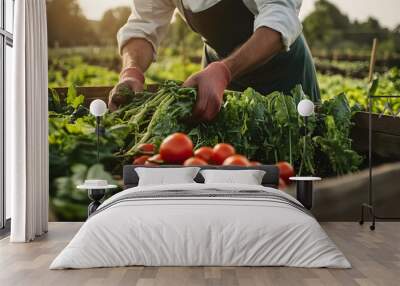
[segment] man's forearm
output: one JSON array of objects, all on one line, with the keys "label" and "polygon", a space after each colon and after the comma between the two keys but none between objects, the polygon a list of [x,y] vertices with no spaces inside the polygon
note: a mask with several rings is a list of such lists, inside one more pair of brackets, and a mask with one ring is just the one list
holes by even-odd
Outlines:
[{"label": "man's forearm", "polygon": [[147,70],[151,63],[153,59],[153,48],[151,44],[147,40],[139,38],[134,38],[127,42],[122,49],[122,61],[123,69],[131,67],[135,67],[139,69],[143,72]]},{"label": "man's forearm", "polygon": [[281,38],[281,34],[272,29],[265,27],[263,27],[256,30],[250,39],[231,55],[225,59],[223,61],[231,72],[232,79],[251,71],[265,63],[282,50],[283,46]]}]

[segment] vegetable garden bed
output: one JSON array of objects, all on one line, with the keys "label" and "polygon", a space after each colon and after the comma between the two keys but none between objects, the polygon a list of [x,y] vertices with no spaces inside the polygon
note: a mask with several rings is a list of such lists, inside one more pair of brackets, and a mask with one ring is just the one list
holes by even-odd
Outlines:
[{"label": "vegetable garden bed", "polygon": [[[373,145],[373,151],[375,158],[375,163],[385,163],[397,161],[400,161],[400,117],[395,117],[387,115],[381,116],[377,114],[372,114],[372,121]],[[357,112],[352,119],[354,124],[351,134],[354,149],[361,154],[368,154],[368,112]],[[77,93],[85,96],[85,105],[87,108],[92,100],[101,99],[107,102],[107,96],[113,87],[111,86],[99,86],[97,87],[77,87]],[[67,86],[53,89],[59,94],[61,98],[66,97],[68,90]],[[147,90],[153,92],[158,89],[158,84],[147,85]],[[49,94],[52,92],[49,89]]]},{"label": "vegetable garden bed", "polygon": [[[120,91],[120,97],[125,97],[126,105],[118,110],[105,116],[103,122],[109,136],[104,137],[103,149],[109,151],[107,156],[112,160],[117,160],[120,165],[128,162],[139,155],[138,146],[144,143],[154,143],[157,151],[163,139],[176,132],[186,133],[193,141],[196,149],[202,146],[213,146],[221,142],[232,144],[238,153],[244,155],[249,159],[268,164],[273,164],[283,160],[291,163],[298,171],[299,175],[319,173],[324,176],[330,176],[344,174],[358,170],[362,159],[352,148],[350,137],[351,118],[354,111],[350,106],[344,94],[326,100],[318,106],[318,112],[309,118],[307,126],[296,110],[298,102],[307,98],[300,86],[296,86],[289,94],[274,92],[268,95],[263,95],[250,88],[243,92],[225,91],[224,104],[216,119],[209,123],[192,124],[190,117],[196,97],[196,90],[192,88],[182,88],[177,82],[167,81],[159,85],[155,93],[147,90],[134,96],[131,91],[125,89]],[[84,140],[86,145],[92,140],[90,130],[93,126],[93,117],[88,116],[87,104],[92,99],[99,97],[99,89],[95,88],[92,94],[84,94],[88,89],[71,87],[68,92],[64,89],[51,93],[49,99],[50,121],[50,150],[57,155],[64,154],[69,157],[72,148]],[[104,97],[108,94],[109,88],[102,91]],[[64,153],[66,147],[70,153]],[[150,86],[151,90],[157,86]]]}]

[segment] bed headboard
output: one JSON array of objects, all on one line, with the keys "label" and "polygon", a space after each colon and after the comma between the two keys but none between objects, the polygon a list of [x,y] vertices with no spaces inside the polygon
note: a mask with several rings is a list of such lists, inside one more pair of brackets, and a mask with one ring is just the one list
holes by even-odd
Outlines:
[{"label": "bed headboard", "polygon": [[[267,171],[262,181],[262,186],[277,188],[279,184],[279,169],[274,165],[264,165],[247,167],[233,166],[220,166],[209,165],[205,166],[198,166],[202,169],[210,169],[233,170],[246,170],[250,169],[261,170]],[[180,167],[185,167],[180,165],[164,165],[153,167],[155,166],[130,165],[125,165],[123,169],[123,175],[124,189],[135,187],[138,185],[139,178],[135,170],[138,167],[157,168]],[[196,176],[195,181],[199,183],[203,183],[204,179],[200,173]]]}]

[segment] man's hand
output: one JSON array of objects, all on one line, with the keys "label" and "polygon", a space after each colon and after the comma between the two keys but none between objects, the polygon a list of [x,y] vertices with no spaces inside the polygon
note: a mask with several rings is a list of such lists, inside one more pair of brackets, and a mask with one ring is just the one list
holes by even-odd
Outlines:
[{"label": "man's hand", "polygon": [[112,112],[122,105],[127,103],[127,98],[123,96],[125,90],[136,92],[144,91],[143,89],[145,78],[143,74],[147,69],[151,63],[153,58],[153,53],[154,53],[152,45],[146,39],[138,38],[132,38],[121,48],[122,60],[122,65],[123,69],[120,75],[120,80],[110,93],[109,100],[109,108]]},{"label": "man's hand", "polygon": [[209,65],[203,70],[191,76],[184,82],[183,86],[188,87],[198,87],[198,92],[196,102],[193,112],[193,118],[198,121],[209,121],[213,120],[220,110],[222,105],[224,92],[231,80],[231,73],[228,67],[222,62],[214,62]]},{"label": "man's hand", "polygon": [[110,111],[115,111],[119,107],[127,103],[127,97],[125,96],[123,91],[127,89],[135,92],[139,92],[143,91],[145,78],[142,72],[139,68],[134,67],[125,68],[121,73],[119,83],[110,91],[108,106]]},{"label": "man's hand", "polygon": [[195,120],[204,121],[210,121],[215,118],[221,107],[224,91],[232,79],[237,78],[255,69],[268,61],[283,49],[283,46],[280,33],[272,29],[266,27],[262,27],[257,29],[249,40],[245,43],[231,55],[222,61],[210,64],[207,68],[200,72],[191,76],[184,84],[185,86],[198,88],[198,93],[196,105],[193,112],[193,116]]}]

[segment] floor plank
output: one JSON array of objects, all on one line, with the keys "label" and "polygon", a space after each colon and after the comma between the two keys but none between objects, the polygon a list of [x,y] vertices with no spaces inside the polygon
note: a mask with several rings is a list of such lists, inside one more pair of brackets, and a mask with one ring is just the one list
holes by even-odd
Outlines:
[{"label": "floor plank", "polygon": [[321,224],[331,238],[345,254],[352,264],[353,268],[348,270],[336,269],[316,269],[273,267],[134,267],[98,269],[49,271],[48,266],[58,253],[63,249],[80,227],[82,223],[50,223],[49,233],[29,244],[10,244],[8,238],[0,240],[0,285],[5,286],[39,286],[104,285],[168,286],[218,286],[222,285],[233,286],[300,285],[309,286],[330,285],[367,286],[385,286],[398,285],[398,273],[400,273],[400,222],[392,222],[378,223],[376,231],[370,232],[367,225],[361,226],[353,222],[329,222]]}]

